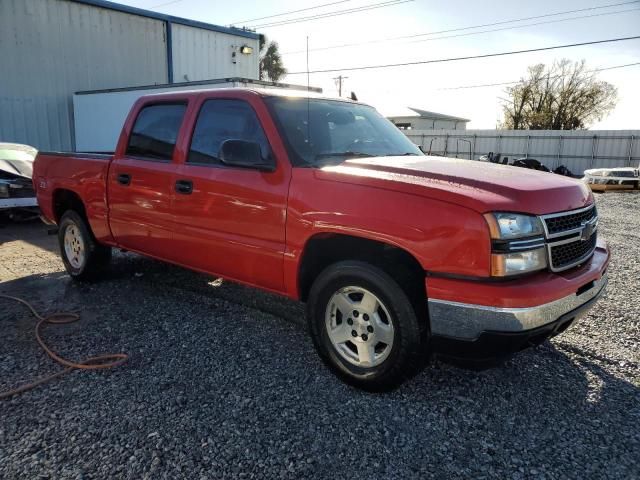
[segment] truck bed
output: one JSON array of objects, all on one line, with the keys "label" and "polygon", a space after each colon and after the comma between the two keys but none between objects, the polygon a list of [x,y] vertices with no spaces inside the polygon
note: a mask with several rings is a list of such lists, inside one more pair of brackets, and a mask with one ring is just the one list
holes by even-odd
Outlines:
[{"label": "truck bed", "polygon": [[38,202],[44,217],[58,221],[62,212],[58,211],[62,202],[71,202],[74,196],[81,199],[94,234],[99,241],[110,243],[114,242],[108,225],[107,213],[106,184],[110,162],[113,158],[113,154],[99,153],[65,152],[39,152],[34,163],[33,181],[36,191]]}]

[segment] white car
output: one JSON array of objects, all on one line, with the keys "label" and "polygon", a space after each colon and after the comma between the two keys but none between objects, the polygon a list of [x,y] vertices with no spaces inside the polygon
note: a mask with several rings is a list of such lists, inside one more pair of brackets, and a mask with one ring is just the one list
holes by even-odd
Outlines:
[{"label": "white car", "polygon": [[583,180],[594,191],[621,190],[635,190],[640,189],[640,169],[629,167],[620,167],[622,168],[596,169],[585,170]]},{"label": "white car", "polygon": [[0,213],[11,212],[12,216],[32,216],[37,214],[37,201],[32,181],[33,162],[37,153],[36,149],[27,145],[7,143],[0,143]]}]

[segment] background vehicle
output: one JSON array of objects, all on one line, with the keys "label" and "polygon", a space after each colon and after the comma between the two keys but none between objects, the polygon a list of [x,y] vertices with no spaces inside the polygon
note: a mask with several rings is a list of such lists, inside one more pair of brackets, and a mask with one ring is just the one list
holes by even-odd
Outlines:
[{"label": "background vehicle", "polygon": [[583,180],[594,191],[621,190],[636,190],[640,189],[640,168],[622,167],[621,168],[601,169],[597,169],[585,170]]},{"label": "background vehicle", "polygon": [[32,183],[32,175],[33,163],[38,150],[26,145],[7,143],[0,143],[0,216],[16,219],[35,218],[38,213],[36,196]]},{"label": "background vehicle", "polygon": [[34,178],[43,217],[58,224],[62,258],[71,277],[88,280],[99,276],[109,262],[111,247],[118,247],[305,301],[310,332],[319,355],[337,375],[358,387],[373,390],[390,389],[417,372],[431,353],[483,361],[510,354],[563,331],[598,299],[605,289],[609,252],[597,233],[597,213],[591,193],[583,182],[523,169],[425,155],[392,124],[366,104],[286,92],[236,89],[153,95],[139,99],[128,116],[114,155],[41,153],[36,158]]}]

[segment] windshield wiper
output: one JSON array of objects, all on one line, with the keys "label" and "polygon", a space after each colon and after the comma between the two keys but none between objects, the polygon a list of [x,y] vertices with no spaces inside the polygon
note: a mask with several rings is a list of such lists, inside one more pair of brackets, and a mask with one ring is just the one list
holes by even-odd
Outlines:
[{"label": "windshield wiper", "polygon": [[375,157],[376,155],[360,152],[348,151],[343,152],[336,152],[324,153],[316,154],[315,158],[318,159],[330,157]]}]

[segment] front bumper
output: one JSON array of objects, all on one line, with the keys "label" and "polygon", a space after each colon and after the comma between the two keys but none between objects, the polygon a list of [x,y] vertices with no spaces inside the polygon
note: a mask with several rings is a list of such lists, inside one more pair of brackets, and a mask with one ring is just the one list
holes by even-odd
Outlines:
[{"label": "front bumper", "polygon": [[0,210],[7,209],[18,208],[37,207],[38,205],[37,199],[34,197],[28,197],[24,198],[6,198],[0,199]]},{"label": "front bumper", "polygon": [[600,250],[601,261],[596,257],[589,265],[585,266],[581,276],[588,275],[592,278],[583,283],[574,283],[574,288],[572,292],[554,300],[539,304],[522,307],[509,307],[474,304],[432,298],[428,299],[428,307],[434,352],[445,356],[483,360],[497,358],[514,353],[528,346],[539,344],[547,338],[563,331],[572,323],[586,313],[605,292],[608,280],[606,270],[608,262],[608,250]]},{"label": "front bumper", "polygon": [[509,356],[527,348],[539,345],[547,339],[563,332],[588,311],[599,298],[600,294],[574,310],[566,313],[554,321],[534,329],[517,332],[491,331],[484,331],[473,341],[443,336],[434,336],[432,340],[432,346],[435,352],[446,358],[457,360],[469,360],[475,362],[487,362],[491,365],[495,361]]}]

